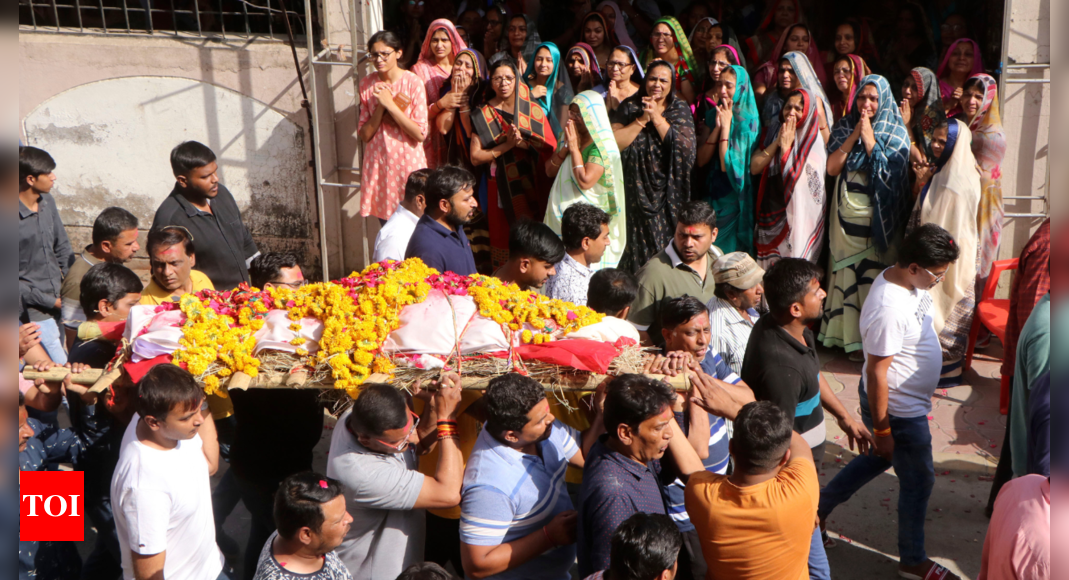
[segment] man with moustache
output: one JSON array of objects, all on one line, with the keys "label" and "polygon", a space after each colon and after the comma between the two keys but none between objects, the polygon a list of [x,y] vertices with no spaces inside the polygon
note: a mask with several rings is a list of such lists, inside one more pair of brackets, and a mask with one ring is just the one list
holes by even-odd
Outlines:
[{"label": "man with moustache", "polygon": [[435,171],[427,181],[425,192],[426,206],[425,212],[418,222],[407,247],[405,258],[419,258],[428,266],[442,272],[451,271],[459,275],[466,276],[477,273],[474,258],[464,227],[474,218],[478,203],[473,187],[475,183],[474,176],[466,169],[454,166],[444,166]]}]

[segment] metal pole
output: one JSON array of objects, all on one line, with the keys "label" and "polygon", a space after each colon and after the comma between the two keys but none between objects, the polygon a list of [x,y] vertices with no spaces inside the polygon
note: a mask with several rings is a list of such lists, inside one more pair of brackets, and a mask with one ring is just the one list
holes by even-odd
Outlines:
[{"label": "metal pole", "polygon": [[[359,48],[365,40],[363,24],[365,22],[363,4],[362,0],[350,0],[350,21],[353,73],[355,118],[359,119],[360,110],[360,85],[362,78],[360,66]],[[363,217],[361,230],[362,244],[362,269],[367,267],[370,262],[370,252],[368,240],[368,225],[369,221],[367,217]],[[364,153],[364,143],[358,138],[358,152],[361,165]],[[359,194],[362,200],[363,175],[361,171]],[[358,19],[357,13],[358,9],[360,14]]]},{"label": "metal pole", "polygon": [[323,188],[318,177],[322,174],[322,166],[321,156],[317,154],[320,147],[320,133],[318,125],[318,114],[317,79],[314,61],[316,60],[315,39],[313,35],[311,7],[312,3],[318,0],[305,0],[307,54],[311,88],[309,95],[308,107],[313,149],[313,181],[315,186],[320,238],[321,261],[322,277],[323,281],[329,281],[329,255],[327,245],[326,212]]}]

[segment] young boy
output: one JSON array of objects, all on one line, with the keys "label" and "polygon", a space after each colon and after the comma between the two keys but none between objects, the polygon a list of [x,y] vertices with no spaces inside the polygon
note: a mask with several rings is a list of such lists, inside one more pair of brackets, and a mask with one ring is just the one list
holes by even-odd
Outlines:
[{"label": "young boy", "polygon": [[562,217],[562,237],[566,250],[565,258],[555,265],[556,274],[550,277],[545,286],[545,295],[550,298],[571,302],[577,305],[586,305],[590,280],[610,243],[609,234],[610,216],[604,211],[592,205],[584,203],[576,203],[565,210]]},{"label": "young boy", "polygon": [[[85,562],[85,577],[115,577],[121,574],[121,555],[110,500],[110,482],[118,459],[122,435],[122,420],[115,417],[103,400],[92,396],[84,398],[68,396],[73,430],[85,444],[84,458],[85,512],[97,530],[97,538],[93,553]],[[104,369],[114,357],[122,337],[129,311],[140,299],[143,286],[137,275],[118,263],[101,262],[91,267],[83,276],[78,290],[80,307],[88,319],[78,327],[76,340],[70,354],[70,361]]]},{"label": "young boy", "polygon": [[636,342],[640,340],[638,331],[627,319],[632,304],[637,297],[638,289],[636,279],[628,271],[609,268],[598,271],[590,278],[587,297],[587,306],[596,312],[604,314],[605,318],[600,322],[583,328],[568,335],[571,338],[614,342],[623,336]]},{"label": "young boy", "polygon": [[521,290],[540,292],[550,277],[556,274],[555,265],[563,260],[566,254],[565,246],[559,237],[545,224],[535,222],[525,221],[517,224],[511,229],[509,239],[509,260],[493,274],[506,284],[515,283]]},{"label": "young boy", "polygon": [[206,409],[204,392],[189,372],[170,364],[161,364],[152,368],[137,385],[137,409],[123,437],[119,460],[111,484],[111,496],[122,557],[122,567],[127,578],[166,578],[170,580],[216,580],[223,571],[224,558],[216,544],[209,478],[218,468],[219,451],[215,428]]}]

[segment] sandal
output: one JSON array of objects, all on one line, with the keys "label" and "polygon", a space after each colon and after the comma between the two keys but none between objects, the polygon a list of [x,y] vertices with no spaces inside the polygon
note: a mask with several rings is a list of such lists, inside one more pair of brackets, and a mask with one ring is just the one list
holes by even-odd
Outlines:
[{"label": "sandal", "polygon": [[837,541],[828,536],[826,530],[821,530],[821,538],[825,549],[834,549],[837,545]]},{"label": "sandal", "polygon": [[932,565],[928,570],[924,577],[906,572],[900,569],[898,571],[899,576],[908,580],[959,580],[957,576],[952,573],[945,567],[932,561]]}]

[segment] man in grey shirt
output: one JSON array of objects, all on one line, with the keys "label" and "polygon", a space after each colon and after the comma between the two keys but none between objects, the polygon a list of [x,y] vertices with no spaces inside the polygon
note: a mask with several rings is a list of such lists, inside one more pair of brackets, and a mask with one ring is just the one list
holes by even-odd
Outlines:
[{"label": "man in grey shirt", "polygon": [[[346,504],[353,521],[337,553],[356,580],[378,580],[395,578],[408,566],[423,561],[426,509],[443,509],[459,506],[463,467],[456,424],[457,407],[461,399],[459,375],[445,375],[432,398],[416,386],[414,396],[430,399],[421,418],[415,415],[406,396],[394,386],[382,384],[365,385],[351,410],[341,417],[332,437],[327,464],[327,476],[340,481],[345,490]],[[426,477],[418,471],[418,457],[434,445],[441,446],[435,477]]]},{"label": "man in grey shirt", "polygon": [[60,322],[62,281],[71,264],[72,250],[54,200],[50,194],[56,179],[54,171],[56,163],[46,151],[32,147],[19,147],[19,286],[21,302],[20,318],[23,323],[34,322],[40,326],[41,343],[54,363],[66,364],[66,356]]}]

